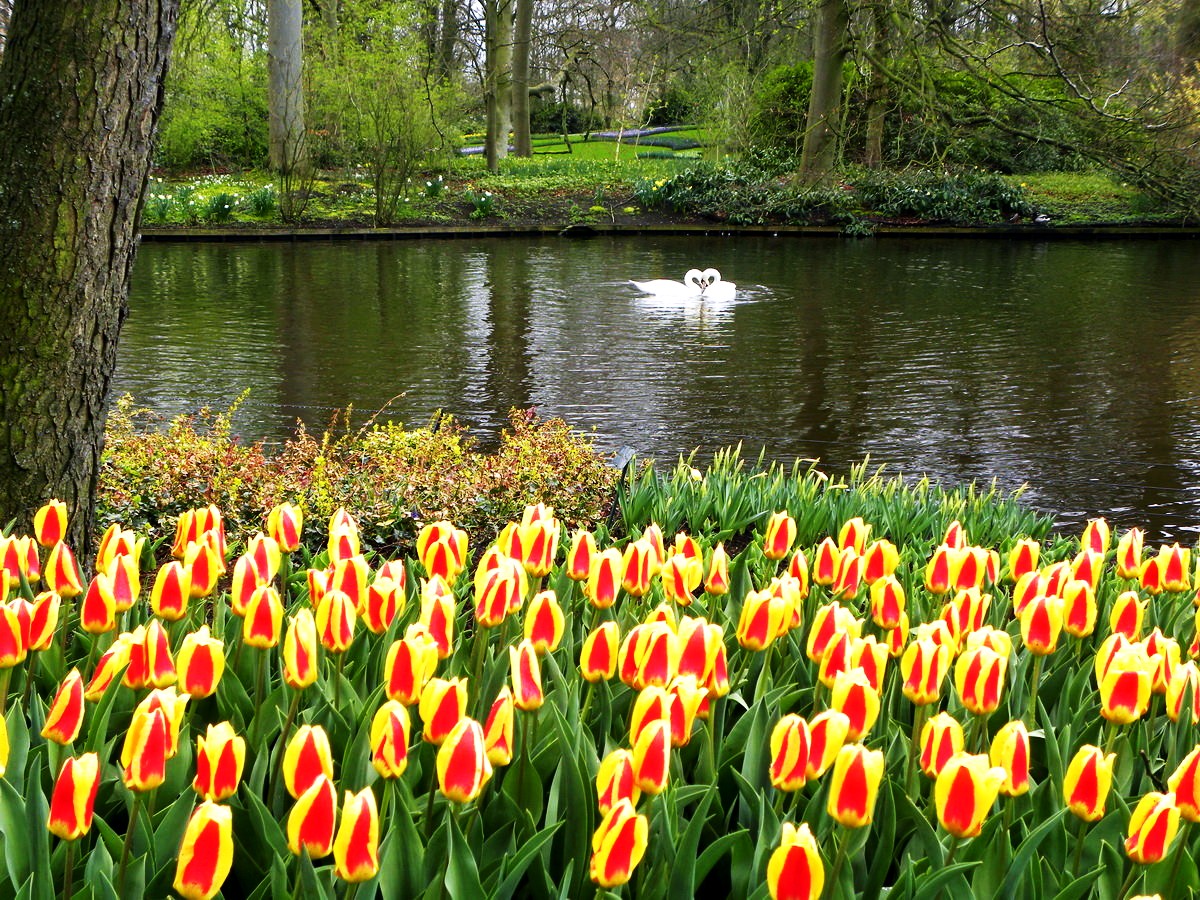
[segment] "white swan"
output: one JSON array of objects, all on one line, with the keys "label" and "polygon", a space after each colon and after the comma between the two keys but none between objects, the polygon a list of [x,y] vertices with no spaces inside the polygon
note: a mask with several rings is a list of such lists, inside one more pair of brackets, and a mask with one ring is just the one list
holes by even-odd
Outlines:
[{"label": "white swan", "polygon": [[702,298],[720,301],[733,300],[736,290],[736,286],[733,282],[722,281],[720,272],[714,268],[707,268],[701,274],[702,287],[701,292]]},{"label": "white swan", "polygon": [[697,298],[701,297],[707,285],[700,270],[695,268],[687,270],[682,283],[668,279],[657,279],[646,282],[631,281],[631,283],[644,293],[667,297],[686,298]]}]

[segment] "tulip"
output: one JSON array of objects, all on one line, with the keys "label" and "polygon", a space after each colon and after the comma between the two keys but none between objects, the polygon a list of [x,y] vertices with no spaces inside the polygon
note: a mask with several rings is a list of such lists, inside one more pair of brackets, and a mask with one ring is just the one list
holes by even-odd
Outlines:
[{"label": "tulip", "polygon": [[1185,757],[1169,777],[1167,783],[1170,792],[1174,794],[1182,816],[1186,820],[1193,823],[1200,822],[1200,745],[1196,745]]},{"label": "tulip", "polygon": [[538,656],[557,649],[565,632],[565,617],[553,590],[539,592],[531,599],[524,617],[524,637],[531,641]]},{"label": "tulip", "polygon": [[35,597],[30,617],[28,644],[28,650],[40,652],[50,649],[58,624],[61,605],[61,598],[52,591],[43,591]]},{"label": "tulip", "polygon": [[423,723],[423,740],[436,745],[441,745],[466,715],[468,688],[468,680],[455,677],[449,680],[438,678],[431,678],[426,684],[420,695],[418,710]]},{"label": "tulip", "polygon": [[170,561],[158,569],[151,593],[151,607],[155,615],[169,622],[178,621],[186,615],[189,597],[191,596],[190,571],[178,561]]},{"label": "tulip", "polygon": [[1125,579],[1134,579],[1140,576],[1142,568],[1142,558],[1144,534],[1139,528],[1132,528],[1119,538],[1116,554],[1116,570],[1119,577]]},{"label": "tulip", "polygon": [[825,879],[825,874],[818,847],[807,823],[801,823],[798,827],[787,821],[782,823],[780,844],[772,853],[768,861],[767,880],[771,900],[818,900],[822,895]]},{"label": "tulip", "polygon": [[1117,652],[1099,683],[1101,714],[1109,721],[1118,724],[1128,724],[1140,718],[1149,707],[1154,669],[1154,664],[1139,645]]},{"label": "tulip", "polygon": [[810,573],[807,559],[802,549],[798,549],[793,553],[788,565],[787,574],[796,581],[801,599],[806,599],[810,592]]},{"label": "tulip", "polygon": [[594,555],[585,588],[585,592],[592,606],[598,609],[607,609],[613,605],[621,587],[621,574],[623,566],[623,560],[620,550],[611,547]]},{"label": "tulip", "polygon": [[540,708],[544,701],[540,667],[535,649],[531,641],[524,639],[515,647],[509,646],[509,652],[514,702],[517,708],[526,711],[534,711]]},{"label": "tulip", "polygon": [[878,691],[870,682],[861,668],[855,668],[848,671],[839,673],[833,681],[830,706],[848,716],[849,724],[846,740],[852,742],[860,741],[870,732],[880,712],[880,697]]},{"label": "tulip", "polygon": [[1135,591],[1125,591],[1118,596],[1114,602],[1109,618],[1110,632],[1123,634],[1129,641],[1134,642],[1140,639],[1147,601],[1141,599]]},{"label": "tulip", "polygon": [[319,725],[312,726],[305,724],[300,726],[286,746],[282,766],[285,784],[290,795],[297,799],[308,790],[320,775],[332,780],[333,764],[331,748],[324,728]]},{"label": "tulip", "polygon": [[51,549],[46,562],[46,582],[48,587],[60,596],[69,599],[84,592],[77,564],[73,553],[66,543],[59,541]]},{"label": "tulip", "polygon": [[878,627],[889,630],[897,627],[906,608],[906,594],[900,582],[892,575],[887,575],[871,583],[870,596],[870,613],[873,621]]},{"label": "tulip", "polygon": [[886,630],[885,639],[889,654],[893,659],[902,657],[906,649],[909,635],[909,619],[907,613],[902,611],[899,624],[894,628]]},{"label": "tulip", "polygon": [[787,714],[778,721],[772,731],[770,741],[771,758],[769,774],[773,787],[785,791],[796,791],[803,787],[809,777],[807,773],[810,757],[810,731],[808,723],[797,714]]},{"label": "tulip", "polygon": [[590,863],[590,876],[600,887],[609,888],[619,886],[628,882],[634,870],[644,856],[648,840],[648,819],[643,815],[637,814],[629,800],[621,799],[606,812],[593,838],[592,845],[593,851]]},{"label": "tulip", "polygon": [[360,540],[357,524],[344,508],[338,508],[331,518],[328,528],[327,550],[330,561],[352,557],[360,554]]},{"label": "tulip", "polygon": [[362,606],[359,612],[368,630],[377,635],[382,634],[390,628],[397,615],[402,612],[406,604],[403,582],[377,574],[375,579],[367,589]]},{"label": "tulip", "polygon": [[1036,597],[1049,594],[1047,580],[1039,571],[1031,571],[1017,579],[1012,592],[1012,614],[1018,618],[1030,601]]},{"label": "tulip", "polygon": [[1028,651],[1036,656],[1045,656],[1054,652],[1063,626],[1063,615],[1062,602],[1059,597],[1036,597],[1027,604],[1020,614],[1021,629],[1024,645]]},{"label": "tulip", "polygon": [[417,556],[426,571],[431,577],[435,575],[452,584],[465,566],[468,546],[468,536],[464,530],[456,528],[451,522],[443,520],[425,525],[419,533],[416,546]]},{"label": "tulip", "polygon": [[1008,560],[1008,573],[1010,580],[1016,582],[1028,574],[1037,570],[1040,548],[1040,542],[1027,538],[1022,538],[1017,541],[1009,551]]},{"label": "tulip", "polygon": [[116,677],[121,674],[130,661],[130,641],[126,635],[120,635],[108,649],[102,653],[84,693],[85,699],[93,702],[100,699]]},{"label": "tulip", "polygon": [[208,531],[200,542],[190,545],[185,552],[182,563],[189,571],[189,583],[191,598],[205,597],[212,593],[220,576],[224,570],[224,562],[217,545],[216,532]]},{"label": "tulip", "polygon": [[1131,861],[1137,864],[1150,864],[1161,861],[1166,855],[1179,829],[1181,814],[1173,793],[1150,792],[1141,798],[1131,815],[1124,847]]},{"label": "tulip", "polygon": [[787,555],[796,537],[797,528],[795,520],[784,510],[773,514],[767,522],[763,545],[763,554],[767,559],[776,561],[784,559]]},{"label": "tulip", "polygon": [[851,641],[851,655],[849,669],[858,668],[862,670],[869,684],[877,693],[882,692],[889,656],[888,646],[880,641],[871,634],[864,638],[857,638]]},{"label": "tulip", "polygon": [[847,548],[840,554],[838,567],[834,581],[829,587],[831,596],[837,598],[852,598],[856,597],[861,587],[863,566],[862,559],[852,548]]},{"label": "tulip", "polygon": [[680,621],[677,631],[680,650],[678,664],[679,675],[692,675],[702,684],[707,682],[716,664],[718,648],[723,642],[723,629],[718,625],[712,624],[703,618],[685,617]]},{"label": "tulip", "polygon": [[652,551],[651,562],[651,574],[657,574],[666,558],[664,535],[660,526],[655,522],[651,522],[642,532],[640,539],[648,543]]},{"label": "tulip", "polygon": [[950,759],[964,750],[964,736],[962,728],[956,719],[943,711],[926,721],[920,733],[920,764],[923,773],[930,777],[938,777]]},{"label": "tulip", "polygon": [[618,669],[622,681],[636,690],[640,690],[650,684],[665,686],[677,672],[679,653],[678,637],[668,624],[663,622],[653,622],[634,626],[627,635],[618,654]]},{"label": "tulip", "polygon": [[1166,711],[1171,720],[1177,722],[1182,718],[1186,720],[1185,713],[1189,714],[1192,725],[1200,723],[1200,670],[1195,662],[1190,661],[1175,669],[1168,684],[1166,694]]},{"label": "tulip", "polygon": [[636,806],[641,793],[636,783],[633,752],[627,749],[612,750],[601,762],[596,777],[596,786],[600,815],[605,815],[618,803],[624,801]]},{"label": "tulip", "polygon": [[1089,585],[1094,590],[1098,584],[1104,561],[1104,555],[1086,550],[1079,553],[1071,562],[1070,569],[1072,579],[1082,581]]},{"label": "tulip", "polygon": [[987,646],[966,648],[955,664],[955,683],[960,700],[968,711],[977,715],[989,715],[998,709],[1004,690],[1008,659]]},{"label": "tulip", "polygon": [[845,634],[851,637],[858,637],[861,632],[861,622],[856,618],[851,610],[834,601],[817,609],[809,631],[806,646],[806,654],[811,661],[820,663],[831,641],[839,634]]},{"label": "tulip", "polygon": [[931,594],[940,595],[948,592],[955,583],[958,568],[962,559],[962,552],[944,543],[937,547],[926,566],[925,577],[925,587]]},{"label": "tulip", "polygon": [[959,550],[952,571],[951,588],[955,590],[978,589],[982,586],[989,564],[989,554],[983,548],[973,547],[964,547]]},{"label": "tulip", "polygon": [[514,731],[515,707],[511,690],[506,684],[501,689],[490,709],[484,726],[485,744],[488,760],[493,767],[505,766],[511,762],[514,751]]},{"label": "tulip", "polygon": [[[360,554],[330,562],[325,594],[334,591],[342,593],[349,598],[351,605],[356,611],[364,606],[370,570],[365,558]],[[313,604],[318,609],[325,598],[321,597],[319,601]]]},{"label": "tulip", "polygon": [[56,499],[51,499],[35,513],[33,520],[34,536],[38,544],[45,548],[50,548],[65,538],[67,525],[67,508],[65,503]]},{"label": "tulip", "polygon": [[862,554],[863,566],[861,578],[874,588],[876,583],[883,579],[894,577],[894,573],[899,561],[899,551],[893,543],[885,539],[881,539],[873,542],[866,547]]},{"label": "tulip", "polygon": [[693,537],[684,532],[678,532],[671,547],[666,554],[667,558],[678,555],[690,560],[696,560],[702,562],[703,554],[699,542]]},{"label": "tulip", "polygon": [[197,735],[196,766],[193,788],[203,800],[219,802],[232,796],[237,790],[244,769],[246,745],[244,738],[236,734],[232,725],[226,721],[208,725],[205,735]]},{"label": "tulip", "polygon": [[876,800],[884,769],[884,754],[877,750],[869,750],[860,743],[844,745],[839,751],[833,766],[827,805],[827,814],[845,828],[857,828],[871,824]]},{"label": "tulip", "polygon": [[465,803],[477,798],[491,777],[493,769],[487,755],[485,738],[482,726],[477,721],[463,716],[455,725],[439,748],[436,759],[439,786],[443,794],[451,801]]},{"label": "tulip", "polygon": [[501,557],[495,567],[484,571],[475,579],[475,617],[480,626],[493,627],[502,623],[509,612],[520,607],[527,589],[527,576],[521,564],[515,560]]},{"label": "tulip", "polygon": [[993,738],[989,751],[989,758],[992,765],[1003,769],[1007,775],[999,793],[1009,797],[1021,796],[1029,790],[1029,776],[1030,742],[1027,728],[1021,720],[1013,720],[1003,726]]},{"label": "tulip", "polygon": [[134,557],[127,554],[120,554],[113,557],[104,570],[109,579],[115,608],[118,613],[128,611],[137,600],[140,593],[140,576],[137,562]]},{"label": "tulip", "polygon": [[282,652],[284,681],[291,688],[301,690],[316,682],[319,673],[318,646],[315,618],[311,610],[302,607],[294,616],[290,616],[287,631],[284,638]]},{"label": "tulip", "polygon": [[167,759],[171,756],[171,733],[167,713],[159,708],[144,714],[140,708],[135,713],[126,734],[120,759],[124,784],[131,790],[142,792],[152,790],[164,782]]},{"label": "tulip", "polygon": [[691,605],[694,593],[700,585],[703,575],[703,566],[698,558],[677,554],[669,557],[664,565],[661,577],[665,594],[669,600],[684,608]]},{"label": "tulip", "polygon": [[[309,568],[305,572],[309,604],[315,609],[326,592],[329,571]],[[252,577],[252,581],[257,578],[257,572],[252,567],[248,567]],[[250,593],[254,592],[252,587]]]},{"label": "tulip", "polygon": [[694,721],[698,715],[701,707],[707,700],[708,690],[700,686],[694,675],[678,675],[672,680],[667,689],[669,700],[669,716],[671,727],[671,742],[673,747],[682,747],[689,743]]},{"label": "tulip", "polygon": [[622,556],[621,571],[621,587],[633,597],[641,597],[649,590],[651,579],[655,571],[656,553],[654,545],[644,538],[628,543]]},{"label": "tulip", "polygon": [[153,690],[139,703],[134,712],[134,718],[147,715],[157,710],[162,712],[166,718],[168,742],[167,747],[167,758],[173,758],[178,750],[180,733],[189,696],[178,693],[174,685],[166,688]]},{"label": "tulip", "polygon": [[[86,632],[97,635],[106,633],[116,629],[116,602],[112,592],[111,580],[103,573],[97,573],[90,582],[80,605],[80,627]],[[0,667],[5,657],[2,643],[0,643]]]},{"label": "tulip", "polygon": [[425,685],[433,675],[438,662],[437,643],[423,626],[414,625],[409,627],[404,638],[399,639],[390,646],[386,657],[384,674],[385,692],[389,698],[408,706],[417,703]]},{"label": "tulip", "polygon": [[272,585],[264,585],[256,589],[249,602],[243,624],[243,643],[248,646],[263,649],[271,648],[277,646],[281,638],[283,611],[283,604],[278,592]]},{"label": "tulip", "polygon": [[670,717],[670,698],[666,689],[655,685],[649,685],[639,692],[635,698],[630,715],[630,743],[635,746],[643,730],[652,723]]},{"label": "tulip", "polygon": [[63,763],[55,782],[50,801],[49,816],[47,826],[51,833],[64,840],[73,841],[89,832],[93,819],[94,805],[101,774],[98,753],[90,752],[77,757],[68,757]]},{"label": "tulip", "polygon": [[940,697],[942,683],[949,669],[951,658],[950,647],[937,644],[929,639],[916,639],[907,646],[900,661],[901,673],[903,678],[902,689],[904,696],[917,705],[925,705],[936,702]]},{"label": "tulip", "polygon": [[846,740],[850,726],[849,719],[845,714],[833,709],[828,709],[812,717],[808,724],[809,732],[809,752],[805,773],[808,780],[819,778],[829,769]]},{"label": "tulip", "polygon": [[445,581],[436,576],[423,583],[421,594],[421,612],[419,620],[436,642],[438,659],[448,658],[453,651],[454,640],[455,598]]},{"label": "tulip", "polygon": [[730,586],[728,569],[729,565],[729,559],[722,543],[718,543],[713,549],[709,562],[708,572],[705,579],[704,588],[707,593],[714,596],[722,596],[728,593]]},{"label": "tulip", "polygon": [[311,783],[297,798],[288,816],[287,829],[289,851],[298,856],[305,851],[311,858],[318,859],[327,856],[332,850],[334,841],[336,812],[336,793],[331,777],[320,771]]},{"label": "tulip", "polygon": [[934,790],[935,803],[939,821],[943,828],[956,838],[978,837],[983,822],[993,805],[1006,776],[1002,768],[991,766],[987,756],[959,752],[947,761],[937,777]]},{"label": "tulip", "polygon": [[1187,591],[1190,586],[1190,550],[1186,549],[1176,543],[1169,546],[1162,546],[1158,555],[1162,589],[1169,592],[1178,592]]},{"label": "tulip", "polygon": [[1067,767],[1063,781],[1063,792],[1064,802],[1073,814],[1086,822],[1096,822],[1104,816],[1107,797],[1111,789],[1116,753],[1105,753],[1099,748],[1092,745],[1085,745],[1078,750]]},{"label": "tulip", "polygon": [[1173,638],[1163,635],[1160,629],[1156,627],[1153,631],[1142,643],[1146,654],[1153,664],[1151,689],[1153,693],[1166,694],[1173,675],[1180,664],[1181,650],[1178,642]]},{"label": "tulip", "polygon": [[340,820],[334,842],[335,873],[340,879],[349,883],[358,883],[372,878],[379,872],[379,821],[377,807],[372,790],[368,786],[356,794],[346,791]]},{"label": "tulip", "polygon": [[586,581],[590,574],[592,560],[597,552],[596,542],[594,536],[591,532],[583,530],[577,530],[572,537],[572,541],[564,568],[569,578],[574,581]]},{"label": "tulip", "polygon": [[1105,518],[1088,519],[1080,540],[1080,545],[1084,550],[1103,555],[1108,549],[1110,538],[1110,528]]},{"label": "tulip", "polygon": [[176,668],[170,652],[169,639],[165,630],[157,620],[152,619],[145,627],[141,626],[134,630],[135,635],[141,635],[141,642],[134,641],[131,645],[130,663],[122,682],[132,688],[139,689],[148,687],[163,688],[175,683],[177,678]]},{"label": "tulip", "polygon": [[60,685],[48,712],[41,732],[41,736],[64,746],[72,743],[78,736],[82,728],[84,712],[84,686],[78,668],[72,668]]},{"label": "tulip", "polygon": [[173,888],[186,900],[209,900],[219,892],[232,867],[233,855],[232,812],[229,807],[205,800],[194,810],[187,824],[179,851]]},{"label": "tulip", "polygon": [[533,578],[542,578],[552,570],[556,555],[560,533],[559,524],[556,519],[551,518],[522,524],[519,528],[521,543],[521,554],[518,558],[527,573]]},{"label": "tulip", "polygon": [[661,793],[666,787],[668,779],[671,744],[671,730],[670,721],[666,719],[659,719],[649,723],[643,728],[633,749],[635,783],[642,792],[652,796]]},{"label": "tulip", "polygon": [[319,639],[328,652],[337,654],[344,653],[353,643],[354,633],[357,615],[354,603],[349,595],[335,588],[330,588],[316,608],[315,621]]},{"label": "tulip", "polygon": [[303,532],[303,514],[299,507],[285,502],[272,508],[268,514],[266,523],[267,533],[275,540],[280,551],[287,553],[293,552],[299,548]]},{"label": "tulip", "polygon": [[1080,638],[1089,636],[1094,630],[1097,613],[1097,604],[1093,588],[1082,580],[1072,580],[1065,585],[1062,592],[1063,602],[1063,629],[1072,636]]},{"label": "tulip", "polygon": [[853,646],[855,639],[847,632],[842,631],[837,633],[827,646],[818,666],[818,680],[825,686],[831,688],[837,675],[850,669],[852,665]]},{"label": "tulip", "polygon": [[830,536],[819,543],[814,552],[811,580],[816,584],[827,587],[833,584],[836,578],[841,555],[841,548]]},{"label": "tulip", "polygon": [[619,630],[616,622],[608,621],[600,624],[585,638],[580,655],[580,669],[585,680],[591,683],[612,678],[616,671],[618,651]]}]

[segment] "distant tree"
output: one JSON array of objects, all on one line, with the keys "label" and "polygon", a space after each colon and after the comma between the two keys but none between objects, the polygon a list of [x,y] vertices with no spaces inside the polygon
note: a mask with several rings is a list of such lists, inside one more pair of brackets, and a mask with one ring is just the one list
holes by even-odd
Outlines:
[{"label": "distant tree", "polygon": [[[307,159],[305,140],[305,108],[303,84],[302,0],[268,0],[268,85],[270,160],[272,168],[286,176],[304,167]],[[336,18],[337,6],[332,6],[333,14]]]},{"label": "distant tree", "polygon": [[70,538],[77,552],[86,548],[93,522],[93,496],[103,442],[106,405],[136,245],[136,234],[178,10],[178,0],[92,0],[86,3],[16,0],[0,71],[0,214],[0,520],[27,524],[33,511],[52,496],[67,502],[71,515]]},{"label": "distant tree", "polygon": [[485,155],[488,168],[493,172],[498,170],[499,160],[505,158],[508,152],[508,137],[512,122],[512,71],[515,0],[484,0],[485,56],[484,93],[486,120]]}]

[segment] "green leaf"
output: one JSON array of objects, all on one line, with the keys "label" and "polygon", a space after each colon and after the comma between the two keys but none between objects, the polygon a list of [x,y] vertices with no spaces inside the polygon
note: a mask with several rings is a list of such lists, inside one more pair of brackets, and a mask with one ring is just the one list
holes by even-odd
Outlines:
[{"label": "green leaf", "polygon": [[696,861],[700,838],[705,825],[707,810],[716,792],[715,787],[710,787],[693,813],[688,825],[675,845],[675,856],[668,885],[668,897],[672,900],[690,900],[695,894],[695,881]]},{"label": "green leaf", "polygon": [[5,716],[9,743],[9,753],[4,778],[19,794],[24,792],[25,771],[30,747],[30,733],[25,717],[18,704],[14,704]]},{"label": "green leaf", "polygon": [[24,885],[32,870],[33,864],[31,835],[26,823],[25,801],[7,779],[0,779],[0,831],[4,836],[5,861],[12,885]]},{"label": "green leaf", "polygon": [[445,884],[451,900],[475,900],[485,896],[480,880],[476,862],[467,845],[457,822],[453,809],[447,808],[448,857],[446,863]]},{"label": "green leaf", "polygon": [[34,877],[31,892],[32,900],[54,900],[54,885],[52,877],[43,877],[51,871],[49,841],[49,832],[46,826],[49,816],[49,807],[41,786],[40,771],[40,762],[31,772],[30,784],[26,786],[26,827],[31,835],[30,844],[30,861]]},{"label": "green leaf", "polygon": [[164,862],[176,859],[183,839],[183,835],[195,804],[195,798],[189,790],[180,795],[170,807],[156,816],[157,820],[153,832],[153,846],[155,863],[161,866]]},{"label": "green leaf", "polygon": [[700,855],[695,864],[693,878],[696,883],[703,884],[709,873],[718,861],[732,850],[734,844],[739,841],[750,844],[748,831],[744,829],[739,830],[722,835],[708,845]]},{"label": "green leaf", "polygon": [[1055,895],[1054,900],[1079,900],[1088,894],[1103,870],[1100,867],[1074,879]]},{"label": "green leaf", "polygon": [[514,893],[527,869],[539,853],[543,845],[551,839],[564,822],[560,821],[551,826],[543,829],[522,844],[521,849],[509,857],[505,857],[501,872],[503,879],[487,896],[493,900],[508,900]]},{"label": "green leaf", "polygon": [[[979,861],[958,862],[949,866],[941,867],[918,879],[917,891],[914,896],[914,900],[936,900],[951,881],[963,878],[966,871],[979,865]],[[970,896],[969,884],[963,881],[963,889],[952,888],[948,891],[949,897],[965,897]]]},{"label": "green leaf", "polygon": [[1068,811],[1064,808],[1050,818],[1042,822],[1027,835],[1018,848],[1001,889],[1001,897],[1018,897],[1017,891],[1029,867],[1030,861],[1041,843],[1054,829],[1063,827],[1063,820]]}]

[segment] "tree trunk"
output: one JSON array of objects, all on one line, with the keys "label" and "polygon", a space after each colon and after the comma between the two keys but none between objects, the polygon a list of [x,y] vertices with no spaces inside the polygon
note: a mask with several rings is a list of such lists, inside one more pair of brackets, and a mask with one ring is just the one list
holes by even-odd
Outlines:
[{"label": "tree trunk", "polygon": [[286,175],[304,167],[305,157],[304,95],[302,81],[302,0],[268,0],[268,89],[270,166],[277,171]]},{"label": "tree trunk", "polygon": [[872,59],[867,90],[866,130],[864,163],[867,167],[876,168],[883,164],[883,140],[887,107],[889,98],[889,81],[882,68],[891,51],[891,32],[888,7],[883,0],[871,4],[870,11],[872,34]]},{"label": "tree trunk", "polygon": [[839,147],[838,125],[843,83],[842,66],[847,54],[847,34],[849,19],[848,0],[821,0],[816,26],[813,79],[800,167],[800,179],[810,183],[821,182],[835,168]]},{"label": "tree trunk", "polygon": [[529,72],[533,0],[515,0],[514,37],[512,76],[512,119],[513,123],[515,156],[528,158],[532,156],[532,146],[530,128]]},{"label": "tree trunk", "polygon": [[0,0],[0,53],[3,53],[4,48],[6,41],[8,26],[12,11],[12,0]]},{"label": "tree trunk", "polygon": [[88,549],[94,515],[94,491],[103,444],[106,404],[136,246],[136,233],[178,10],[178,0],[92,0],[83,4],[17,0],[0,71],[0,135],[0,149],[0,520],[17,519],[19,529],[27,526],[35,509],[53,496],[65,501],[70,512],[69,541],[80,555]]},{"label": "tree trunk", "polygon": [[440,22],[440,41],[438,57],[439,73],[443,79],[448,80],[455,74],[456,49],[459,36],[458,5],[457,0],[442,0]]},{"label": "tree trunk", "polygon": [[499,160],[505,158],[508,152],[508,135],[511,128],[512,100],[512,68],[514,13],[514,0],[485,0],[485,35],[486,51],[485,74],[486,133],[485,151],[488,170],[494,173],[498,170]]}]

